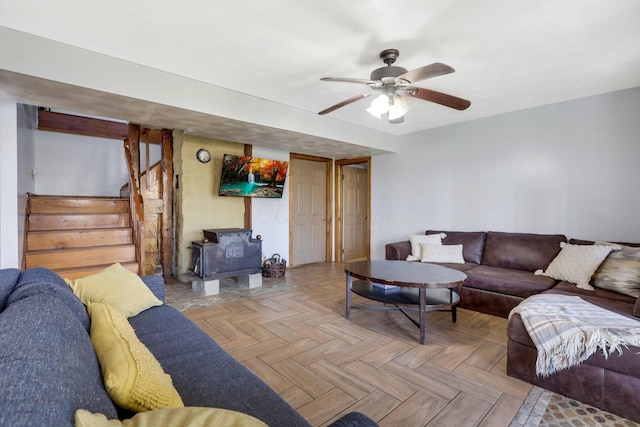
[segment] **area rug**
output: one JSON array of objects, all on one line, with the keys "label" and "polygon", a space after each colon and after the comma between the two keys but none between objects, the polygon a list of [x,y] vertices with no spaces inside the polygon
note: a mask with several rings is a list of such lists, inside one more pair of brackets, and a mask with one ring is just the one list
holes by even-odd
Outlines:
[{"label": "area rug", "polygon": [[522,405],[518,413],[509,427],[562,427],[585,426],[639,427],[639,424],[616,415],[539,387],[534,387],[531,391]]},{"label": "area rug", "polygon": [[197,308],[214,304],[231,301],[252,296],[256,296],[290,289],[294,288],[291,284],[286,282],[285,276],[278,278],[267,278],[263,277],[261,287],[251,289],[246,285],[238,284],[234,278],[220,279],[220,294],[202,297],[192,291],[191,282],[183,283],[179,282],[165,285],[165,300],[168,305],[172,306],[181,311]]}]

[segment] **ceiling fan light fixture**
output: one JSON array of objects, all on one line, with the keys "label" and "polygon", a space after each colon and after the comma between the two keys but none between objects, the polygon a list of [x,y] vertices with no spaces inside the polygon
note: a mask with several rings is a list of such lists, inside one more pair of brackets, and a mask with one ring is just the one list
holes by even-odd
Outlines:
[{"label": "ceiling fan light fixture", "polygon": [[366,111],[375,117],[381,119],[383,115],[387,114],[389,112],[390,104],[390,100],[387,94],[382,94],[372,100],[370,107]]},{"label": "ceiling fan light fixture", "polygon": [[370,75],[370,79],[364,79],[333,77],[324,77],[320,80],[365,84],[373,91],[354,96],[321,111],[317,114],[324,115],[369,96],[380,94],[371,102],[370,107],[365,110],[378,119],[386,118],[391,123],[403,123],[405,114],[411,109],[411,99],[420,99],[458,110],[465,110],[471,105],[470,101],[450,95],[427,89],[413,86],[416,82],[455,72],[453,68],[445,64],[439,63],[434,63],[408,71],[404,68],[393,65],[400,54],[397,49],[387,49],[380,52],[380,57],[387,66],[375,69]]},{"label": "ceiling fan light fixture", "polygon": [[398,119],[402,117],[411,109],[412,105],[410,101],[406,98],[399,95],[393,95],[390,103],[388,112],[389,116],[388,115],[389,120],[393,120]]}]

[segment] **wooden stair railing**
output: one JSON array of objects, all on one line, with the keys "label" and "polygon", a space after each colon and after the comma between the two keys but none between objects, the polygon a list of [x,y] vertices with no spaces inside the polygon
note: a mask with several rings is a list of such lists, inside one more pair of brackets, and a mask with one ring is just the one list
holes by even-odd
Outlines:
[{"label": "wooden stair railing", "polygon": [[[148,176],[150,175],[153,177],[154,173],[157,174],[162,174],[161,169],[162,165],[160,160],[149,167],[149,175],[145,169],[140,174],[140,183],[139,192],[143,197],[143,202],[145,198],[145,184],[147,188],[153,184],[152,182],[150,185]],[[120,197],[128,197],[130,192],[128,179],[120,188]]]},{"label": "wooden stair railing", "polygon": [[126,161],[129,173],[129,179],[130,217],[131,223],[133,230],[133,234],[134,244],[136,248],[136,260],[139,266],[139,274],[144,274],[145,259],[144,240],[145,231],[144,230],[144,201],[140,193],[133,164],[132,158],[127,139],[124,148]]},{"label": "wooden stair railing", "polygon": [[[143,212],[136,211],[144,222],[144,230],[141,235],[142,241],[140,247],[144,252],[142,270],[146,274],[156,274],[161,271],[165,279],[171,275],[172,267],[171,261],[172,251],[172,218],[171,213],[173,200],[172,189],[173,172],[172,163],[172,133],[169,129],[157,130],[147,129],[134,124],[129,124],[129,137],[124,140],[124,147],[129,150],[126,158],[131,177],[128,181],[137,183],[137,195],[129,183],[125,183],[120,190],[120,197],[131,197],[133,207],[136,199],[140,198]],[[150,163],[150,145],[152,144],[161,144],[161,160],[152,165]],[[145,166],[141,169],[141,142],[145,142],[146,158]]]}]

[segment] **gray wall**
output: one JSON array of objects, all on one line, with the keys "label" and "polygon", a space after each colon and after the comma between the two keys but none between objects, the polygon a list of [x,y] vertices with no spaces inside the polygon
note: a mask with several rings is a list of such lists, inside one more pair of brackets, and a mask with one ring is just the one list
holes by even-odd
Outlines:
[{"label": "gray wall", "polygon": [[569,237],[640,242],[640,88],[625,90],[434,129],[403,137],[398,153],[373,157],[372,167],[372,259],[383,259],[385,243],[407,239],[409,233],[423,233],[426,228],[457,230],[485,230],[565,234]]},{"label": "gray wall", "polygon": [[18,245],[19,263],[22,263],[22,253],[24,241],[23,237],[26,215],[27,193],[31,193],[35,192],[35,176],[33,172],[35,169],[35,137],[37,126],[37,108],[32,106],[21,104],[17,104],[17,151],[18,167],[17,171],[18,189]]}]

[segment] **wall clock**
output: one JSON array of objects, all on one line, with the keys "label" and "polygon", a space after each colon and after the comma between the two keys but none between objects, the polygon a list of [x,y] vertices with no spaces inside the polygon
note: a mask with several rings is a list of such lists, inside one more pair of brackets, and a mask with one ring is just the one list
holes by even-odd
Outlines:
[{"label": "wall clock", "polygon": [[209,151],[203,148],[202,148],[197,151],[196,156],[198,160],[202,163],[206,163],[210,161],[211,159],[211,155]]}]

